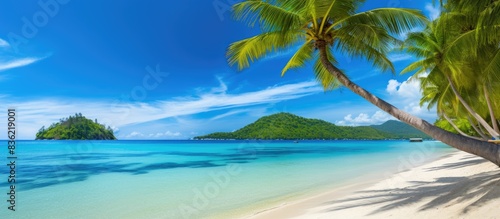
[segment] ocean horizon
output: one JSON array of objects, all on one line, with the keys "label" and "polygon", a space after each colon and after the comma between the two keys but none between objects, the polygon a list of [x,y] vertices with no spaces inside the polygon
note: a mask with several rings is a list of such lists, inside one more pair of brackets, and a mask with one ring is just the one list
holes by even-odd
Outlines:
[{"label": "ocean horizon", "polygon": [[[381,179],[398,171],[411,168],[456,150],[438,141],[425,141],[421,143],[393,140],[385,141],[347,140],[325,141],[241,141],[236,140],[226,141],[175,140],[159,141],[144,140],[92,141],[37,141],[26,140],[16,142],[16,212],[0,211],[0,218],[106,218],[225,218],[240,217],[280,202],[293,200],[314,193],[362,180],[369,176],[377,175]],[[0,185],[1,191],[8,191],[8,183],[4,180]],[[4,167],[1,174],[7,179],[8,173]],[[8,208],[9,203],[4,201],[3,208]]]}]

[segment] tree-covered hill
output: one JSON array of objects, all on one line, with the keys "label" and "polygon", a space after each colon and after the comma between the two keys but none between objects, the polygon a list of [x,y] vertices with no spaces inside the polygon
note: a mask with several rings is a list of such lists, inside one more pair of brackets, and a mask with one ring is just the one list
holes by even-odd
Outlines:
[{"label": "tree-covered hill", "polygon": [[423,138],[427,139],[431,138],[431,137],[424,133],[416,129],[411,126],[401,122],[393,120],[390,120],[380,125],[374,125],[370,126],[380,131],[391,134],[395,138]]},{"label": "tree-covered hill", "polygon": [[116,140],[112,129],[108,126],[106,129],[105,125],[97,123],[97,120],[93,121],[84,117],[80,112],[74,116],[70,116],[67,118],[62,119],[58,122],[53,124],[48,128],[42,127],[35,136],[37,140],[47,139],[62,140]]},{"label": "tree-covered hill", "polygon": [[[410,138],[399,134],[389,133],[374,127],[362,126],[357,127],[339,126],[333,124],[319,119],[310,119],[301,117],[288,113],[280,113],[262,117],[255,122],[244,127],[234,132],[220,132],[202,136],[195,137],[195,139],[371,139],[404,138]],[[421,137],[419,136],[414,136],[409,133],[412,137]],[[409,128],[413,129],[410,125]]]}]

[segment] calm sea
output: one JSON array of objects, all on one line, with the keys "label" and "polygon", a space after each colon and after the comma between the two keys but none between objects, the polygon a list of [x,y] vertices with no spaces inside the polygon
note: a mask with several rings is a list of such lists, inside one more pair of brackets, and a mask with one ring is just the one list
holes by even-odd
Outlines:
[{"label": "calm sea", "polygon": [[325,188],[360,180],[360,176],[372,174],[387,175],[396,171],[409,168],[437,158],[455,150],[439,142],[410,143],[406,141],[301,141],[297,143],[290,141],[18,141],[16,150],[15,191],[15,212],[9,210],[9,171],[6,141],[0,141],[0,148],[3,147],[0,159],[2,163],[0,181],[1,201],[0,218],[176,218],[231,218],[279,203],[313,193]]}]

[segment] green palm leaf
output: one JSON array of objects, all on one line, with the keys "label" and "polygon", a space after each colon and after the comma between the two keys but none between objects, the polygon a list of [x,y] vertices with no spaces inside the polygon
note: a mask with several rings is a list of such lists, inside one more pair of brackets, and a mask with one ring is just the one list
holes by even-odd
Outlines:
[{"label": "green palm leaf", "polygon": [[277,31],[262,34],[236,42],[230,45],[227,52],[228,61],[230,65],[237,65],[240,70],[249,66],[251,61],[253,62],[269,53],[275,52],[289,47],[300,40],[305,39],[305,35],[299,32],[287,32]]},{"label": "green palm leaf", "polygon": [[285,66],[282,71],[281,76],[284,76],[285,74],[289,69],[303,67],[306,63],[308,61],[312,59],[313,57],[313,46],[311,42],[313,40],[309,40],[301,46],[301,47],[292,57]]},{"label": "green palm leaf", "polygon": [[379,8],[381,9],[376,9],[365,12],[362,12],[348,17],[334,23],[332,26],[342,25],[363,24],[371,25],[383,28],[391,33],[396,34],[401,34],[410,31],[413,27],[422,25],[426,24],[427,19],[417,10],[406,9],[398,8]]},{"label": "green palm leaf", "polygon": [[265,1],[261,0],[249,0],[237,4],[233,7],[235,18],[238,20],[243,20],[247,21],[249,25],[253,27],[257,22],[259,23],[261,28],[262,28],[266,31],[272,31],[279,30],[284,31],[296,28],[300,26],[301,22],[301,16],[293,11],[290,11],[276,5],[273,5]]}]

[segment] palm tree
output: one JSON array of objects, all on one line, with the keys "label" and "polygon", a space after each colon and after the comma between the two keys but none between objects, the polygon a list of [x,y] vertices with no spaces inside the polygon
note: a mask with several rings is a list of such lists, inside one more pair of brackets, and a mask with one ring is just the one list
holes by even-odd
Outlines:
[{"label": "palm tree", "polygon": [[444,9],[451,13],[463,15],[468,23],[468,26],[454,44],[450,50],[460,53],[459,51],[465,48],[469,48],[466,55],[473,55],[468,59],[476,60],[473,70],[478,71],[477,67],[482,67],[479,75],[475,74],[476,80],[482,89],[480,91],[484,96],[484,100],[487,105],[493,129],[500,134],[500,130],[498,123],[500,118],[494,115],[498,115],[498,108],[492,100],[490,93],[494,94],[498,94],[499,90],[495,91],[491,88],[498,87],[498,82],[500,78],[500,50],[499,46],[500,40],[500,16],[497,15],[500,13],[500,0],[481,1],[471,0],[441,0]]},{"label": "palm tree", "polygon": [[[453,1],[447,8],[453,8],[453,10],[444,14],[437,20],[430,24],[425,31],[410,34],[406,42],[406,48],[409,52],[422,59],[407,67],[403,72],[408,72],[417,69],[421,69],[416,74],[429,71],[431,75],[436,74],[442,74],[448,82],[447,90],[451,89],[460,102],[475,120],[479,122],[479,128],[484,127],[489,135],[497,139],[500,137],[495,110],[495,102],[492,103],[489,94],[493,87],[496,87],[491,84],[498,80],[498,67],[494,57],[499,54],[500,49],[490,43],[488,44],[481,43],[478,39],[476,30],[481,29],[477,14],[470,13],[477,10],[460,9],[464,11],[453,11],[459,8]],[[487,140],[487,138],[480,129],[477,133]],[[491,120],[490,124],[485,120],[489,116]],[[474,106],[469,105],[470,102],[475,102]],[[438,113],[442,112],[438,106]],[[446,119],[446,115],[439,114]],[[422,87],[425,93],[425,87]]]},{"label": "palm tree", "polygon": [[350,80],[336,65],[334,50],[349,56],[364,57],[382,70],[394,70],[393,65],[386,55],[398,41],[392,34],[400,34],[408,31],[412,28],[425,23],[425,17],[419,12],[415,10],[396,8],[383,8],[357,13],[358,8],[363,1],[357,0],[304,0],[300,1],[292,0],[248,0],[237,4],[233,7],[236,18],[246,20],[252,26],[258,23],[262,31],[261,34],[234,43],[229,46],[227,54],[230,65],[237,65],[239,69],[247,68],[250,63],[270,53],[290,48],[300,43],[300,47],[283,69],[282,75],[292,68],[302,67],[309,61],[316,59],[314,66],[314,72],[316,77],[327,90],[341,84],[396,118],[453,147],[482,157],[500,166],[500,147],[493,144],[469,138],[443,130],[417,117],[411,115],[397,108],[367,91]]},{"label": "palm tree", "polygon": [[[443,80],[443,76],[438,74],[432,74],[418,77],[419,74],[416,74],[410,79],[415,80],[419,80],[421,84],[422,96],[420,103],[420,106],[427,105],[428,110],[429,109],[436,107],[439,118],[444,121],[435,122],[437,126],[446,130],[453,130],[462,135],[470,138],[481,139],[474,136],[477,133],[471,134],[464,131],[461,129],[470,130],[471,126],[465,123],[466,119],[461,118],[464,112],[463,107],[460,107],[460,103],[457,103],[457,99],[451,91],[449,83],[445,80]],[[483,140],[488,140],[488,137],[481,135]]]},{"label": "palm tree", "polygon": [[[433,85],[440,83],[442,84],[440,90],[444,96],[445,91],[451,91],[454,95],[473,118],[477,120],[487,131],[493,137],[498,138],[499,134],[494,117],[493,109],[490,111],[493,120],[493,127],[489,125],[482,115],[487,114],[478,112],[487,107],[476,100],[480,99],[485,99],[488,105],[492,109],[489,99],[478,96],[476,88],[480,88],[479,93],[485,92],[486,96],[488,91],[486,88],[490,80],[485,79],[486,74],[481,70],[484,68],[477,67],[473,68],[472,65],[481,66],[488,63],[474,63],[478,60],[489,60],[487,56],[475,57],[466,56],[472,51],[458,52],[451,49],[455,45],[457,37],[454,36],[459,35],[463,25],[455,25],[456,21],[461,19],[465,22],[463,16],[454,15],[452,16],[443,15],[432,23],[423,31],[409,34],[404,46],[405,50],[421,59],[411,64],[401,72],[404,73],[417,71],[414,77],[429,72],[429,77],[423,77],[423,89],[425,94],[425,84],[429,83]],[[474,108],[467,99],[474,99],[476,103]],[[438,105],[438,114],[444,110]],[[467,72],[472,72],[476,74],[467,74]],[[438,101],[443,101],[442,96]],[[455,20],[452,24],[450,20]],[[449,96],[447,99],[454,98]],[[429,88],[435,89],[433,86]]]}]

